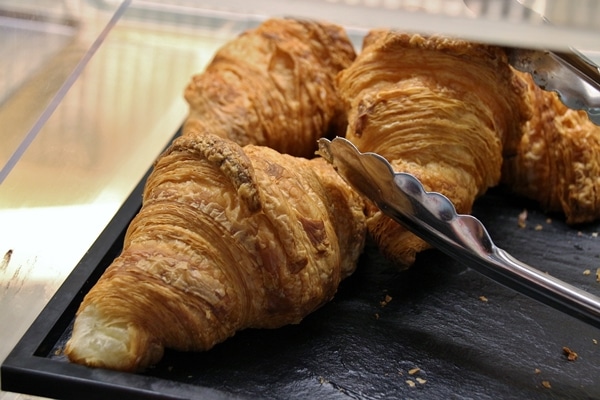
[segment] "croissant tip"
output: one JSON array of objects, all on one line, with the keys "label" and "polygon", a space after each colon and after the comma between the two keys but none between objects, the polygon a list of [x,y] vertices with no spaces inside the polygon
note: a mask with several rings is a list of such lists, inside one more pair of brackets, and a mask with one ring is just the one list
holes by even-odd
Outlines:
[{"label": "croissant tip", "polygon": [[72,335],[65,348],[65,353],[71,362],[88,366],[128,372],[138,372],[153,364],[162,358],[163,352],[163,347],[158,345],[145,331],[125,322],[121,323],[113,317],[109,318],[105,316],[93,305],[89,305],[81,310],[75,322]]}]

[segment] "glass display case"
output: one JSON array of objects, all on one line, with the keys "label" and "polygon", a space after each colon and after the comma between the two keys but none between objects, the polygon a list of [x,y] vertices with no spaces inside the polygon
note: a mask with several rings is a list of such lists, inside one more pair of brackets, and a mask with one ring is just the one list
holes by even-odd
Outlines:
[{"label": "glass display case", "polygon": [[[345,26],[358,51],[364,34],[371,27],[386,27],[429,34],[440,33],[497,45],[557,50],[575,48],[596,61],[600,60],[600,3],[594,0],[292,0],[281,1],[270,0],[131,0],[0,0],[0,327],[1,335],[0,360],[4,360],[128,199],[157,157],[180,127],[188,111],[182,93],[191,76],[202,71],[220,45],[271,16],[287,16],[327,20]],[[600,256],[600,242],[594,239],[595,226],[582,228],[590,252]],[[327,397],[362,397],[339,389],[336,394],[322,392]],[[2,400],[24,396],[6,391],[0,393]],[[575,238],[581,231],[573,230],[565,235]],[[209,393],[219,399],[222,393]],[[595,386],[587,381],[581,385]]]}]

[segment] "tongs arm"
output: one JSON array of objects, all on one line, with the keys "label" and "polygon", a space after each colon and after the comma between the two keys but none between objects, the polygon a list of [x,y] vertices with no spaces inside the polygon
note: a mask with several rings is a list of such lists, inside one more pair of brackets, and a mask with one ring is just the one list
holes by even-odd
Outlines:
[{"label": "tongs arm", "polygon": [[499,283],[596,327],[600,329],[600,298],[540,271],[516,259],[494,244],[483,224],[473,216],[457,214],[454,206],[449,199],[438,193],[425,191],[419,180],[412,175],[404,173],[395,173],[389,163],[382,157],[374,153],[360,153],[352,143],[342,138],[337,138],[332,141],[319,139],[319,153],[333,165],[341,176],[360,193],[371,200],[387,215],[435,247],[459,261],[464,262],[475,270]]}]

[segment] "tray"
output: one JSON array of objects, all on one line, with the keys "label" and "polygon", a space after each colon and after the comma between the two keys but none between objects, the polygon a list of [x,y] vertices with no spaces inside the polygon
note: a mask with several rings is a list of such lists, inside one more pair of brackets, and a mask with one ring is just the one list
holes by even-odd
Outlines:
[{"label": "tray", "polygon": [[[435,250],[421,253],[412,269],[401,271],[385,261],[370,242],[356,273],[342,283],[335,298],[299,324],[273,330],[246,330],[205,353],[182,353],[167,351],[161,363],[142,374],[123,373],[74,365],[65,360],[62,349],[70,333],[75,312],[83,297],[120,250],[126,226],[140,208],[144,178],[10,354],[1,366],[2,390],[62,399],[97,398],[178,398],[229,399],[233,398],[346,399],[410,398],[415,399],[455,398],[501,399],[600,399],[600,331],[499,285]],[[600,296],[600,284],[596,279],[596,271],[600,264],[600,223],[576,227],[566,226],[560,216],[543,214],[535,204],[494,189],[476,202],[473,213],[485,224],[496,243],[517,258],[572,284]],[[577,360],[569,362],[562,348],[567,346],[578,354]],[[519,227],[519,214],[525,209],[529,212],[525,228]]]}]

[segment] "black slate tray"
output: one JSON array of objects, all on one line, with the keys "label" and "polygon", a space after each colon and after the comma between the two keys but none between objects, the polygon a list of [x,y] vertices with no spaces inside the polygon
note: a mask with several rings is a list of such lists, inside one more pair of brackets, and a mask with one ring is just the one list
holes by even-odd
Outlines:
[{"label": "black slate tray", "polygon": [[[600,330],[536,302],[495,283],[435,250],[423,252],[412,269],[401,271],[385,261],[370,242],[356,273],[342,283],[334,300],[305,319],[301,324],[274,330],[247,330],[205,353],[180,353],[168,351],[160,364],[142,374],[131,374],[84,367],[67,362],[61,351],[69,335],[75,311],[83,297],[120,250],[125,229],[140,207],[144,178],[1,366],[2,390],[63,399],[158,398],[383,399],[394,398],[427,399],[600,399]],[[523,261],[585,290],[600,296],[600,285],[594,276],[600,266],[600,223],[576,227],[567,227],[560,216],[544,214],[532,203],[495,189],[476,202],[473,214],[483,222],[497,245]],[[579,354],[577,361],[568,361],[562,350],[566,346]],[[518,227],[518,214],[528,209],[527,227]]]}]

